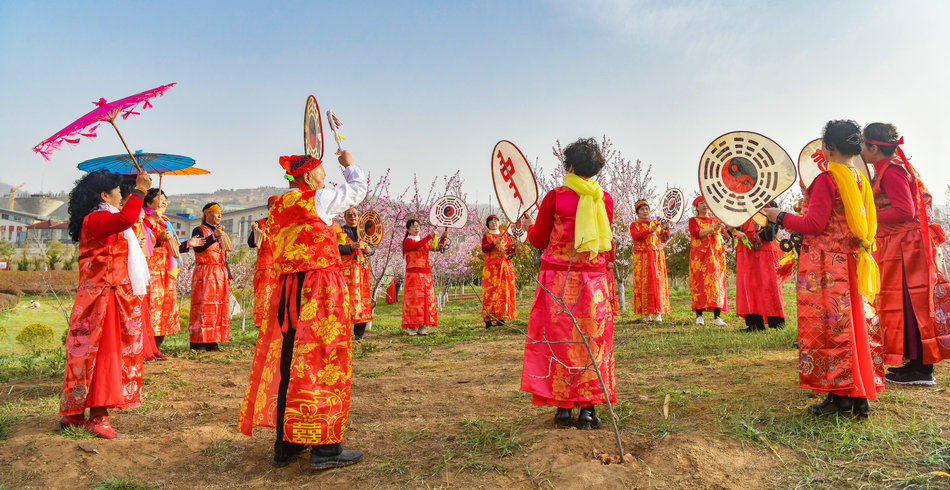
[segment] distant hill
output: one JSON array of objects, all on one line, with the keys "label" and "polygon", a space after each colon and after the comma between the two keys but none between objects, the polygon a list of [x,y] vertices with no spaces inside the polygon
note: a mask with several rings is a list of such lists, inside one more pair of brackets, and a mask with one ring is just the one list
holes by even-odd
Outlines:
[{"label": "distant hill", "polygon": [[173,194],[168,196],[168,214],[186,213],[197,214],[207,202],[217,202],[224,210],[237,210],[266,204],[268,198],[272,195],[278,195],[286,192],[287,188],[269,186],[250,189],[219,189],[212,193]]}]

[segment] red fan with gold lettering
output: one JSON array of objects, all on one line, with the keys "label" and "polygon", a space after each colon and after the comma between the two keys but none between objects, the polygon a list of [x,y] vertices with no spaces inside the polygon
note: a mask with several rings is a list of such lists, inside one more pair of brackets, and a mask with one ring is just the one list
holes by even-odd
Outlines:
[{"label": "red fan with gold lettering", "polygon": [[491,169],[495,193],[502,211],[510,222],[517,223],[526,212],[537,206],[538,198],[538,188],[534,173],[520,149],[510,141],[502,140],[497,143],[492,150]]},{"label": "red fan with gold lettering", "polygon": [[712,141],[707,147],[700,160],[698,176],[700,190],[711,212],[726,225],[738,228],[791,186],[796,180],[796,166],[784,149],[768,137],[754,132],[738,131],[725,134]]}]

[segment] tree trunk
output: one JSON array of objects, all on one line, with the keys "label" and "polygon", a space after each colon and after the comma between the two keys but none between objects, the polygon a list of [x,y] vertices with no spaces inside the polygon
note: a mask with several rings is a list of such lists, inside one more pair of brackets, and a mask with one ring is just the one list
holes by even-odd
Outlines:
[{"label": "tree trunk", "polygon": [[626,311],[625,300],[625,285],[623,281],[619,281],[617,284],[618,303],[618,307],[619,311]]}]

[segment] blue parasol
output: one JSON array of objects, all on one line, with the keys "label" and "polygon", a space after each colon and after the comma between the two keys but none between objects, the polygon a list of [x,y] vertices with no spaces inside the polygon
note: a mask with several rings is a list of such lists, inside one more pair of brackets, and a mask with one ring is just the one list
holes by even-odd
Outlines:
[{"label": "blue parasol", "polygon": [[[180,155],[156,153],[145,153],[138,149],[135,153],[135,158],[147,173],[158,174],[179,170],[193,166],[196,162],[192,158]],[[132,156],[128,154],[121,154],[95,158],[85,161],[78,165],[79,169],[88,172],[103,170],[123,174],[134,174],[136,171]]]}]

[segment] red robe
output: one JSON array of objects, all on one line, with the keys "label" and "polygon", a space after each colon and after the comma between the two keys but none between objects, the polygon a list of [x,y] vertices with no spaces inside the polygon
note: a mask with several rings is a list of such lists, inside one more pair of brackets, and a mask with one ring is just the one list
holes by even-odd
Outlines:
[{"label": "red robe", "polygon": [[402,329],[415,328],[423,326],[437,326],[438,322],[433,284],[429,260],[429,251],[435,249],[436,240],[431,235],[416,241],[408,237],[404,241],[402,247],[405,254],[406,269],[403,290]]},{"label": "red robe", "polygon": [[928,244],[922,234],[922,227],[921,219],[927,220],[917,211],[926,209],[922,187],[897,156],[875,163],[874,197],[878,212],[877,247],[874,254],[881,273],[881,291],[874,303],[883,332],[885,353],[884,363],[888,365],[900,365],[904,358],[905,329],[903,292],[905,282],[922,343],[922,363],[933,364],[950,356],[950,333],[943,324],[938,326],[936,308],[943,307],[944,311],[950,303],[945,294],[935,298],[939,273],[932,259],[935,249],[932,239]]},{"label": "red robe", "polygon": [[273,265],[273,244],[270,237],[266,219],[261,219],[256,222],[263,232],[262,242],[258,248],[253,279],[254,299],[254,324],[259,327],[265,324],[270,297],[275,286],[276,276]]},{"label": "red robe", "polygon": [[726,269],[725,250],[720,232],[713,231],[700,239],[699,230],[711,228],[720,222],[716,217],[693,217],[688,221],[688,226],[691,237],[691,244],[689,260],[689,267],[691,302],[691,310],[700,310],[711,311],[716,308],[722,311],[728,311],[728,295],[726,287]]},{"label": "red robe", "polygon": [[134,296],[128,273],[128,243],[121,233],[137,221],[143,202],[144,192],[136,189],[120,213],[113,214],[106,211],[94,211],[84,218],[77,247],[78,255],[79,284],[70,319],[66,342],[66,362],[59,410],[61,415],[82,414],[86,408],[98,407],[115,408],[134,408],[141,405],[140,396],[142,377],[142,306],[143,296]]},{"label": "red robe", "polygon": [[164,224],[165,218],[161,217],[159,223],[154,225],[147,219],[143,222],[150,232],[149,237],[152,241],[152,254],[147,257],[150,276],[149,285],[149,311],[152,328],[156,336],[163,336],[172,334],[180,330],[179,312],[177,299],[176,280],[172,272],[173,266],[169,266],[175,258],[169,254],[172,246],[167,238],[156,241],[156,236],[160,238],[168,235]]},{"label": "red robe", "polygon": [[[497,235],[485,233],[482,240],[481,247],[484,254],[484,265],[482,277],[482,315],[485,322],[517,318],[515,295],[515,278],[513,264],[509,254],[515,249],[516,245],[509,235],[504,233]],[[501,236],[501,241],[496,245],[493,241]]]},{"label": "red robe", "polygon": [[[738,229],[747,239],[737,240],[736,249],[736,313],[741,316],[752,314],[768,317],[785,317],[783,298],[780,279],[777,271],[782,254],[776,241],[760,241],[753,223],[750,219]],[[757,244],[761,247],[756,249]]]},{"label": "red robe", "polygon": [[[229,340],[230,328],[229,303],[230,299],[228,273],[225,263],[225,254],[219,242],[215,242],[202,252],[195,251],[195,265],[193,273],[189,323],[190,342],[195,343],[206,343],[225,342]],[[205,238],[213,234],[213,230],[207,225],[200,225],[202,233]]]},{"label": "red robe", "polygon": [[[351,334],[347,303],[347,287],[340,270],[340,257],[334,232],[316,213],[313,202],[315,192],[293,190],[284,194],[272,207],[270,228],[274,249],[274,264],[278,286],[271,297],[267,320],[259,332],[249,380],[239,417],[238,428],[244,434],[251,435],[253,426],[276,427],[277,393],[281,378],[279,370],[283,333],[293,324],[295,330],[293,351],[287,390],[283,432],[284,441],[312,445],[331,444],[341,442],[345,431],[350,400],[351,364]],[[300,311],[290,311],[287,316],[296,316],[280,323],[277,312],[281,303],[298,292],[298,284],[300,293]]]},{"label": "red robe", "polygon": [[828,172],[823,172],[813,182],[806,195],[806,212],[804,216],[786,215],[783,224],[786,229],[804,234],[804,239],[799,260],[797,287],[800,386],[818,393],[832,392],[836,394],[875,399],[876,393],[883,390],[883,353],[879,328],[865,322],[864,300],[857,290],[856,259],[859,243],[848,227],[843,204],[834,181]]},{"label": "red robe", "polygon": [[350,245],[351,254],[341,254],[341,270],[348,287],[350,316],[352,324],[372,322],[373,311],[370,282],[371,278],[368,260],[365,252],[359,249],[356,241],[351,240],[343,230],[339,228],[337,232],[341,245]]},{"label": "red robe", "polygon": [[667,267],[662,242],[669,237],[669,232],[663,228],[657,220],[639,220],[630,224],[630,231],[634,248],[632,272],[634,313],[648,315],[667,313],[671,312],[669,300]]},{"label": "red robe", "polygon": [[[533,394],[532,404],[567,408],[602,403],[608,398],[616,402],[613,348],[613,312],[609,295],[608,276],[606,266],[612,251],[599,253],[592,259],[588,253],[574,254],[574,239],[575,217],[579,196],[568,187],[559,187],[546,195],[541,202],[537,222],[528,229],[528,239],[533,246],[543,250],[537,288],[528,323],[520,390]],[[587,339],[606,385],[607,393],[602,389],[597,374],[590,369],[591,361],[583,343],[550,343],[562,341],[580,341],[581,337],[569,315],[559,312],[561,308],[552,295],[563,297],[567,305],[573,305],[572,312]],[[613,221],[613,200],[605,191],[604,198],[608,219]]]}]

